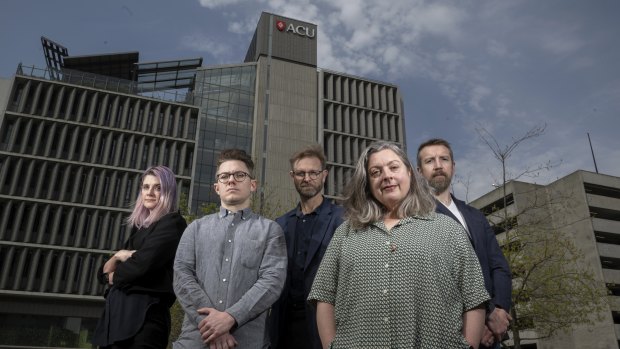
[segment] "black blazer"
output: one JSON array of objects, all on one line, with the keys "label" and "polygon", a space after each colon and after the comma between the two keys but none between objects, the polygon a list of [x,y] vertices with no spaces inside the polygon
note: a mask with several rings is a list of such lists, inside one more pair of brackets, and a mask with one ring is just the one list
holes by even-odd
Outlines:
[{"label": "black blazer", "polygon": [[[315,230],[312,235],[305,262],[304,269],[304,299],[307,299],[309,293],[320,263],[337,227],[341,225],[343,220],[344,209],[340,206],[333,204],[324,197],[324,203],[316,220]],[[290,280],[288,275],[280,297],[273,306],[269,320],[272,349],[278,349],[279,338],[284,330],[287,320],[286,311],[288,298],[290,287]],[[282,228],[284,232],[287,247],[287,251],[289,262],[293,257],[293,244],[295,240],[294,224],[287,224],[295,218],[297,207],[275,220]],[[308,341],[312,341],[313,348],[321,349],[321,345],[316,324],[316,309],[306,303],[306,317],[309,327],[309,331],[313,338],[308,338]]]},{"label": "black blazer", "polygon": [[[134,227],[129,238],[124,244],[123,249],[137,250],[129,259],[117,265],[113,278],[114,285],[127,293],[146,293],[160,298],[165,305],[170,306],[174,303],[175,297],[172,285],[173,279],[173,265],[177,247],[183,232],[187,225],[184,218],[176,211],[165,215],[147,228],[139,229]],[[99,273],[99,282],[106,283],[102,266]]]},{"label": "black blazer", "polygon": [[[511,306],[511,298],[512,282],[511,273],[507,262],[500,248],[494,233],[485,216],[478,210],[462,201],[458,200],[452,195],[452,199],[461,213],[466,223],[471,235],[470,241],[480,262],[486,288],[491,297],[491,306],[499,306],[508,312]],[[438,201],[436,212],[444,214],[452,218],[460,224],[459,220],[455,217],[449,209]]]}]

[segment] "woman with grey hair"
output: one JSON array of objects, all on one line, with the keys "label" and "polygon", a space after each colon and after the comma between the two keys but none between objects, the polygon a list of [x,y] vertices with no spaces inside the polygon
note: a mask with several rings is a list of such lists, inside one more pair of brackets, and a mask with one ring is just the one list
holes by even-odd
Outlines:
[{"label": "woman with grey hair", "polygon": [[489,297],[485,289],[479,263],[463,228],[452,219],[435,213],[435,202],[426,183],[413,168],[405,153],[398,145],[388,142],[377,142],[370,145],[361,155],[352,178],[345,189],[344,203],[346,220],[336,231],[321,263],[308,299],[316,303],[319,334],[324,348],[478,348],[484,324],[484,306]]}]

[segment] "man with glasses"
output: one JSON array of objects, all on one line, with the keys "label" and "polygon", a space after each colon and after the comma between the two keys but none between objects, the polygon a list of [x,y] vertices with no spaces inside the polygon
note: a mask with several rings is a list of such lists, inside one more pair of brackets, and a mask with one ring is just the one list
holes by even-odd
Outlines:
[{"label": "man with glasses", "polygon": [[313,145],[302,149],[294,154],[290,159],[291,168],[290,175],[300,198],[298,206],[276,220],[284,231],[288,254],[288,270],[284,289],[279,299],[273,307],[270,318],[272,349],[304,348],[321,349],[321,344],[317,329],[315,309],[307,304],[306,300],[319,265],[336,228],[342,223],[343,208],[332,203],[321,194],[328,174],[325,157],[320,145]]},{"label": "man with glasses", "polygon": [[252,175],[253,161],[243,150],[232,149],[222,151],[219,158],[214,188],[221,200],[220,211],[192,222],[185,231],[178,246],[174,266],[174,290],[185,314],[181,333],[172,348],[196,348],[225,349],[237,346],[241,348],[265,348],[269,342],[265,332],[268,310],[281,293],[285,281],[287,264],[286,247],[282,230],[278,224],[252,212],[250,205],[251,194],[256,191],[257,184]]}]

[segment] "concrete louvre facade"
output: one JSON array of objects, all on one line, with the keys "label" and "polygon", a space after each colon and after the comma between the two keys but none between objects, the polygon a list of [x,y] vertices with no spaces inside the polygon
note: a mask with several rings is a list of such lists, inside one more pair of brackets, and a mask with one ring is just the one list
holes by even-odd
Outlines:
[{"label": "concrete louvre facade", "polygon": [[[26,336],[43,346],[60,346],[65,343],[72,348],[85,345],[102,311],[103,286],[96,281],[96,271],[113,251],[119,249],[127,238],[130,228],[124,222],[131,211],[129,205],[138,196],[141,172],[153,164],[165,164],[175,171],[180,192],[189,193],[198,109],[191,106],[40,78],[46,74],[21,73],[15,76],[7,95],[6,109],[0,124],[0,288],[0,339],[0,344],[18,344]],[[30,332],[19,328],[21,323],[29,323]]]},{"label": "concrete louvre facade", "polygon": [[[567,333],[558,333],[551,337],[534,341],[524,341],[527,348],[550,349],[605,348],[618,348],[620,333],[620,177],[616,177],[584,171],[577,171],[548,185],[544,186],[515,181],[507,182],[506,187],[507,210],[509,218],[518,215],[516,225],[526,225],[535,222],[543,234],[546,230],[557,230],[572,241],[586,255],[580,264],[594,273],[596,279],[607,286],[609,292],[607,308],[599,314],[602,320],[588,326],[584,325],[574,326]],[[498,226],[503,219],[496,214],[503,206],[503,190],[499,188],[470,203],[484,212],[494,226]],[[506,239],[506,233],[497,228],[497,238],[501,245]],[[535,323],[533,329],[522,332],[522,336],[537,336]]]}]

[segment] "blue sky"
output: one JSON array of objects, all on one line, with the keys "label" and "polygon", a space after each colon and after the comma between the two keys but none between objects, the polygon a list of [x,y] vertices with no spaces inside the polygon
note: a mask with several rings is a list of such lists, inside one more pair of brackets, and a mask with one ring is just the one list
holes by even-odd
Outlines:
[{"label": "blue sky", "polygon": [[471,200],[491,190],[501,177],[500,166],[475,130],[483,127],[496,137],[500,144],[507,144],[537,125],[547,123],[545,134],[520,145],[508,161],[509,172],[515,174],[549,161],[561,163],[548,171],[540,171],[536,177],[520,177],[525,181],[545,184],[580,169],[595,171],[586,134],[590,132],[599,172],[620,177],[620,46],[617,41],[620,36],[620,2],[611,0],[589,1],[558,0],[486,1],[349,0],[345,1],[273,0],[252,1],[236,0],[106,0],[5,0],[0,3],[0,77],[12,77],[18,63],[44,66],[39,36],[45,36],[68,47],[70,55],[138,51],[142,62],[170,59],[204,57],[204,65],[242,62],[261,11],[266,11],[318,24],[319,66],[396,84],[401,88],[404,100],[409,154],[414,160],[418,144],[431,137],[444,137],[453,144],[459,182],[453,187],[458,197]]}]

